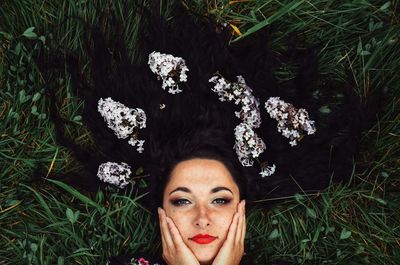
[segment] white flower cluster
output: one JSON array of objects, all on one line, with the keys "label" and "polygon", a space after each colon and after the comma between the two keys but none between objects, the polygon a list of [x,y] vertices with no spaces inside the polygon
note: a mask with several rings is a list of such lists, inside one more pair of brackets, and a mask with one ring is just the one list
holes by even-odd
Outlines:
[{"label": "white flower cluster", "polygon": [[131,169],[129,165],[123,162],[121,163],[110,162],[106,162],[101,164],[98,169],[97,175],[100,180],[107,183],[114,185],[122,189],[123,188],[130,183],[128,181],[131,174]]},{"label": "white flower cluster", "polygon": [[266,148],[265,144],[261,138],[254,132],[253,128],[258,128],[261,124],[261,119],[258,99],[253,95],[253,91],[246,83],[242,76],[237,76],[237,83],[230,83],[224,78],[218,75],[215,75],[208,80],[214,84],[212,91],[218,93],[220,101],[232,101],[241,107],[240,111],[235,112],[235,115],[243,121],[234,129],[235,133],[235,149],[239,159],[243,166],[253,166],[253,158],[257,158]]},{"label": "white flower cluster", "polygon": [[150,68],[152,72],[158,75],[157,78],[163,80],[162,87],[164,90],[168,87],[168,92],[172,94],[176,94],[182,92],[178,85],[179,82],[187,82],[187,77],[186,72],[189,70],[185,63],[184,59],[180,57],[175,57],[169,54],[165,54],[153,51],[153,52],[149,54],[149,58],[148,63]]},{"label": "white flower cluster", "polygon": [[315,124],[314,126],[315,121],[310,120],[308,113],[305,109],[297,109],[291,104],[285,102],[278,97],[270,97],[265,104],[265,107],[271,118],[272,118],[278,121],[278,130],[282,135],[290,140],[289,144],[292,146],[296,146],[298,141],[304,136],[304,132],[310,135],[316,132]]},{"label": "white flower cluster", "polygon": [[261,172],[258,173],[262,176],[260,177],[266,177],[270,176],[275,173],[276,167],[276,165],[274,164],[270,166],[262,166],[261,168]]},{"label": "white flower cluster", "polygon": [[105,99],[100,98],[98,102],[98,110],[106,122],[108,127],[113,130],[116,135],[119,139],[125,139],[131,137],[128,143],[133,146],[137,146],[137,151],[142,154],[143,148],[144,140],[138,140],[136,131],[134,130],[146,128],[146,114],[142,109],[138,108],[134,109],[126,107],[126,106],[119,102],[115,101],[109,97]]},{"label": "white flower cluster", "polygon": [[260,104],[257,98],[253,95],[253,91],[246,83],[242,76],[237,76],[238,83],[232,83],[226,82],[225,78],[215,75],[208,80],[216,85],[211,89],[219,95],[219,100],[223,102],[226,101],[234,101],[235,104],[241,106],[241,110],[235,113],[236,116],[249,125],[253,128],[258,128],[261,124],[261,119],[259,106]]},{"label": "white flower cluster", "polygon": [[266,146],[262,139],[254,132],[252,127],[246,123],[243,122],[235,127],[234,132],[236,141],[234,147],[238,156],[239,160],[243,166],[253,166],[253,158],[257,158],[266,148]]}]

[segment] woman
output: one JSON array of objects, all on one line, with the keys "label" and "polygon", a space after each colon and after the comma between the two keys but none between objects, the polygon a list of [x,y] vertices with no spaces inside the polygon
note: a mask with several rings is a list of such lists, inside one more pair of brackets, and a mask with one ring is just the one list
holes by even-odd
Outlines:
[{"label": "woman", "polygon": [[170,179],[164,191],[163,208],[159,208],[160,223],[163,251],[163,257],[167,264],[239,264],[244,251],[245,223],[245,211],[244,201],[239,202],[239,189],[228,169],[218,160],[196,158],[181,162],[175,167],[171,173]]},{"label": "woman", "polygon": [[[162,244],[162,258],[148,261],[148,257],[136,254],[111,258],[110,264],[141,264],[156,263],[179,264],[243,264],[244,242],[246,230],[245,205],[268,206],[267,199],[291,195],[298,191],[312,192],[323,189],[333,180],[339,181],[350,177],[363,121],[363,109],[352,89],[343,85],[318,83],[318,68],[313,48],[300,50],[294,49],[280,55],[273,54],[268,46],[269,33],[264,31],[234,45],[228,45],[230,34],[229,30],[206,18],[192,15],[178,4],[171,20],[168,21],[140,6],[140,14],[144,19],[136,49],[145,58],[131,63],[117,20],[102,17],[99,24],[107,26],[102,30],[87,26],[86,50],[89,61],[89,73],[85,73],[80,59],[68,53],[67,60],[75,94],[85,102],[83,117],[85,124],[92,132],[94,147],[81,147],[64,135],[64,123],[58,111],[54,89],[49,90],[51,119],[55,122],[57,141],[69,148],[83,167],[83,171],[54,176],[91,191],[111,184],[121,189],[135,189],[139,192],[149,192],[142,200],[143,205],[158,213]],[[298,66],[298,76],[291,81],[279,83],[272,72],[281,63],[289,60]],[[132,172],[144,166],[146,190],[131,184]],[[56,61],[53,56],[39,63],[50,83]],[[327,114],[318,110],[328,105],[331,111]],[[155,2],[149,10],[160,10]]]}]

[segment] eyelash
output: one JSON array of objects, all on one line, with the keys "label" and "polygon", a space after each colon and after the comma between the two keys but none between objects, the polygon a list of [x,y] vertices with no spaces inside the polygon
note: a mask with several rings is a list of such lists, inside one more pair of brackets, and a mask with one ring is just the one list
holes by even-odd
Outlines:
[{"label": "eyelash", "polygon": [[[177,207],[182,206],[188,204],[190,204],[190,201],[186,199],[177,199],[175,200],[171,200],[171,203],[175,206],[179,206]],[[214,200],[213,199],[213,203],[215,201],[224,201],[221,203],[216,203],[219,204],[224,205],[230,203],[231,199],[223,198],[218,198]]]}]

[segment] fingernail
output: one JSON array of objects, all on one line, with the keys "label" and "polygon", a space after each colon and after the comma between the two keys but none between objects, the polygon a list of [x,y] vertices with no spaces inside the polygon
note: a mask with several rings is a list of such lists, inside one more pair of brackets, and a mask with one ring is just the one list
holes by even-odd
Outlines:
[{"label": "fingernail", "polygon": [[161,208],[159,206],[157,209],[159,215],[161,215]]},{"label": "fingernail", "polygon": [[171,221],[168,216],[167,218],[166,216],[166,220],[168,228],[170,228],[171,230],[172,224],[171,226]]}]

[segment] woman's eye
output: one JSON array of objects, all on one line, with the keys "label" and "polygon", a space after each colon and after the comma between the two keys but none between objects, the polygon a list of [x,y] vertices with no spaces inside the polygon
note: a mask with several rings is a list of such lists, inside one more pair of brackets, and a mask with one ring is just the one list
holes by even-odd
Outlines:
[{"label": "woman's eye", "polygon": [[176,206],[180,206],[192,203],[189,200],[185,199],[177,199],[175,200],[171,200],[171,203]]},{"label": "woman's eye", "polygon": [[214,200],[213,203],[220,204],[227,204],[231,201],[230,199],[218,198]]}]

